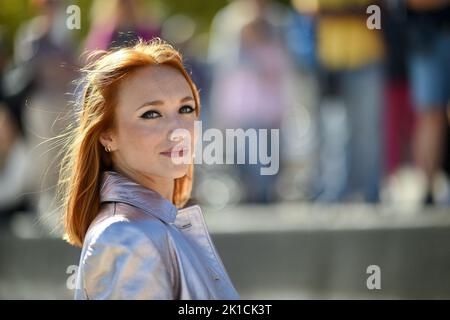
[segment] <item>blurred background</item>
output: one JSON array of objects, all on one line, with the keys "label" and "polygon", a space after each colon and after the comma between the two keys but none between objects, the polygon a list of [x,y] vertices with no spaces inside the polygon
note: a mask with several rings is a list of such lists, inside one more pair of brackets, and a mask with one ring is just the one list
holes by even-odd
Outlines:
[{"label": "blurred background", "polygon": [[[210,128],[267,128],[280,130],[280,170],[275,176],[260,176],[262,164],[234,165],[196,165],[192,203],[201,204],[213,238],[236,288],[244,299],[450,298],[450,184],[449,180],[450,4],[448,0],[284,0],[145,1],[135,0],[0,0],[0,299],[72,299],[73,279],[80,252],[60,239],[59,213],[54,201],[61,143],[54,138],[73,121],[74,83],[84,62],[80,55],[87,50],[125,46],[138,37],[149,39],[158,36],[170,42],[183,53],[186,65],[201,92],[203,130]],[[381,288],[370,290],[370,266],[379,266]]]}]

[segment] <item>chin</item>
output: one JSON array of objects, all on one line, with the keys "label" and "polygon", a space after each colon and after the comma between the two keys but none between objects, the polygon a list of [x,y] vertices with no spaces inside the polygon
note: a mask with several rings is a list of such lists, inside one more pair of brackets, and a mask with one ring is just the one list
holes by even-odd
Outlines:
[{"label": "chin", "polygon": [[168,168],[166,172],[170,178],[177,179],[175,178],[180,178],[184,176],[188,173],[189,165],[184,165],[175,165]]}]

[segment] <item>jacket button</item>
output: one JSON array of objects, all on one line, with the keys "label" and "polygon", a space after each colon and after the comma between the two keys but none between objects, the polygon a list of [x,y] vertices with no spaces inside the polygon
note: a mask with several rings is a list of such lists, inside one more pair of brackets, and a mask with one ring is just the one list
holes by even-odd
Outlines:
[{"label": "jacket button", "polygon": [[217,273],[210,267],[208,267],[208,269],[212,276],[214,280],[218,280],[220,279]]}]

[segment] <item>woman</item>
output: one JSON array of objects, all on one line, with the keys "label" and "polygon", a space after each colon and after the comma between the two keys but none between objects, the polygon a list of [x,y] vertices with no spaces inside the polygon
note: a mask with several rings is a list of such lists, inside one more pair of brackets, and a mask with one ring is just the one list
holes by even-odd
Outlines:
[{"label": "woman", "polygon": [[183,67],[181,55],[168,44],[158,38],[148,43],[141,40],[134,46],[106,52],[85,68],[86,77],[78,123],[70,136],[69,149],[62,163],[60,183],[65,211],[64,218],[65,236],[69,243],[82,247],[75,295],[75,299],[240,299],[210,238],[200,207],[196,205],[181,209],[188,201],[192,186],[193,164],[194,122],[199,117],[200,105],[198,91]]}]

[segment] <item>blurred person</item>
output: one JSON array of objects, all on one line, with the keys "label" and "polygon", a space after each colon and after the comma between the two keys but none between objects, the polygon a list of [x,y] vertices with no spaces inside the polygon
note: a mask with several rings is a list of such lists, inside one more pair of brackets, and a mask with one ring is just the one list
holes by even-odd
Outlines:
[{"label": "blurred person", "polygon": [[[194,123],[200,115],[200,102],[197,88],[184,68],[181,55],[170,45],[158,38],[150,42],[139,41],[135,46],[93,54],[97,58],[84,69],[86,74],[77,125],[67,136],[68,149],[61,168],[61,194],[63,202],[65,237],[69,243],[82,247],[75,295],[75,299],[239,299],[208,233],[202,212],[198,205],[185,206],[191,195],[193,173]],[[174,159],[187,156],[190,162],[176,163]]]},{"label": "blurred person", "polygon": [[305,2],[292,0],[291,3],[293,7],[289,14],[285,37],[285,41],[294,62],[295,71],[291,82],[294,87],[288,110],[282,125],[283,137],[287,140],[284,144],[285,172],[281,179],[280,186],[285,189],[281,192],[287,199],[292,199],[297,194],[295,198],[305,200],[314,200],[320,190],[317,185],[317,181],[320,174],[317,164],[320,160],[319,138],[317,125],[319,116],[319,86],[316,32],[317,24],[317,19]]},{"label": "blurred person", "polygon": [[382,29],[386,46],[386,87],[385,97],[386,101],[385,108],[385,167],[387,176],[391,177],[395,175],[400,167],[411,160],[411,145],[415,123],[415,116],[412,103],[410,96],[410,87],[408,79],[407,66],[407,59],[408,55],[407,44],[407,20],[406,3],[402,0],[390,1],[384,1],[383,22],[383,27]]},{"label": "blurred person", "polygon": [[322,161],[323,178],[321,182],[323,191],[321,199],[325,201],[340,201],[353,200],[378,203],[381,174],[382,152],[382,128],[384,77],[383,72],[384,46],[382,36],[379,30],[370,30],[366,24],[368,17],[365,9],[375,1],[367,0],[307,0],[311,12],[317,15],[317,58],[320,67],[322,94],[320,131],[323,136]]},{"label": "blurred person", "polygon": [[[292,69],[286,47],[282,39],[282,27],[277,24],[277,18],[284,11],[270,1],[237,1],[217,14],[215,22],[222,23],[224,27],[233,25],[233,30],[228,33],[213,33],[211,52],[213,60],[213,86],[211,96],[211,104],[213,116],[213,124],[222,130],[240,128],[245,131],[249,129],[269,129],[266,142],[267,150],[271,150],[270,129],[280,129],[287,105],[287,90],[288,76]],[[274,189],[277,175],[261,175],[261,163],[249,164],[249,151],[253,149],[246,143],[243,150],[236,151],[245,153],[245,163],[231,168],[238,172],[244,191],[243,201],[248,202],[266,203],[276,200]],[[225,43],[228,37],[234,42],[228,42],[224,52],[218,52],[214,44]],[[215,60],[228,53],[236,55],[229,56],[221,60]],[[237,24],[240,28],[236,28],[233,11],[238,19]],[[246,12],[238,11],[234,12],[237,6]],[[237,152],[234,155],[236,164]]]},{"label": "blurred person", "polygon": [[[258,1],[250,0],[232,0],[215,14],[211,24],[209,34],[208,59],[211,69],[210,116],[210,126],[224,129],[225,122],[221,120],[220,110],[224,107],[219,107],[218,103],[223,99],[225,86],[227,86],[227,81],[230,77],[230,71],[235,72],[237,66],[240,61],[240,55],[241,35],[242,29],[259,15],[263,14],[267,20],[276,25],[282,20],[283,15],[277,3],[270,2],[270,9],[261,12]],[[241,195],[241,201],[246,201],[248,189],[242,184],[240,174],[241,170],[234,166],[226,166],[223,170],[212,168],[212,170],[221,171],[222,180],[228,179],[241,189],[237,193]],[[226,108],[231,107],[228,104]]]},{"label": "blurred person", "polygon": [[417,125],[414,140],[414,155],[416,164],[423,172],[426,178],[426,193],[424,197],[424,204],[433,204],[435,201],[433,193],[433,182],[442,167],[447,133],[445,110],[449,102],[450,94],[450,2],[445,0],[408,0],[408,28],[409,72],[412,89],[412,97],[417,115]]},{"label": "blurred person", "polygon": [[13,62],[6,53],[1,32],[0,33],[0,220],[6,220],[12,217],[12,215],[20,211],[25,212],[31,211],[28,194],[29,190],[29,175],[28,148],[22,119],[23,107],[24,102],[33,85],[28,73],[24,71],[24,66],[15,66]]},{"label": "blurred person", "polygon": [[139,38],[149,40],[160,35],[160,27],[157,20],[155,22],[156,17],[149,14],[143,2],[139,0],[97,0],[93,2],[91,9],[91,27],[88,35],[85,41],[85,49],[90,50],[97,50],[95,49],[105,50],[112,47],[122,47],[127,46],[135,41]]},{"label": "blurred person", "polygon": [[[56,137],[70,122],[67,106],[68,98],[66,94],[70,89],[75,74],[73,73],[74,61],[72,54],[74,50],[71,35],[66,27],[65,20],[66,16],[64,3],[56,0],[36,0],[32,2],[36,10],[36,16],[22,24],[15,35],[14,62],[16,69],[23,73],[23,77],[29,77],[32,85],[21,105],[24,130],[30,151],[29,156],[33,160],[31,164],[28,177],[33,198],[33,205],[36,209],[39,217],[43,217],[50,210],[56,210],[53,202],[58,176],[57,165],[60,160],[58,156],[58,146],[52,138]],[[57,225],[57,221],[43,221],[42,227],[51,229]]]},{"label": "blurred person", "polygon": [[[262,129],[268,129],[269,134],[265,141],[268,150],[272,150],[271,143],[280,143],[272,140],[269,133],[271,129],[280,130],[287,105],[287,96],[284,85],[286,84],[286,75],[289,71],[288,57],[281,42],[276,40],[280,38],[276,33],[276,29],[263,19],[258,18],[243,28],[240,49],[241,61],[238,65],[234,75],[227,79],[230,87],[222,94],[227,95],[217,101],[217,106],[222,121],[229,121],[225,128]],[[243,184],[246,186],[247,194],[246,202],[268,203],[276,200],[275,185],[279,172],[275,175],[261,175],[261,163],[253,165],[249,163],[249,153],[252,147],[248,146],[245,151],[246,157],[245,164],[238,166]]]}]

